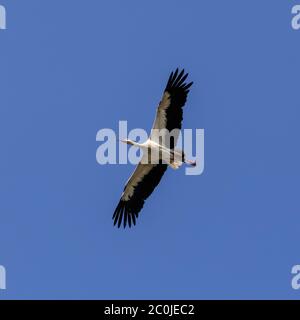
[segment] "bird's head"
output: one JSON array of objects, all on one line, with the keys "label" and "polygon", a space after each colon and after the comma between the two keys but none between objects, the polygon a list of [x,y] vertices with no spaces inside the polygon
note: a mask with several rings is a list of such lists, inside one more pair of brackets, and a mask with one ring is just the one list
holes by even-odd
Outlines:
[{"label": "bird's head", "polygon": [[122,139],[124,140],[119,140],[122,142],[130,145],[134,145],[134,142],[132,140],[126,139]]}]

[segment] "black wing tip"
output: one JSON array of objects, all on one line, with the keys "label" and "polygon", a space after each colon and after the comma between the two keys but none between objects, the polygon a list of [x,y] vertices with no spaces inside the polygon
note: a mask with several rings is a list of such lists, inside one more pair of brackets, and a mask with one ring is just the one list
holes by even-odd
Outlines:
[{"label": "black wing tip", "polygon": [[112,218],[114,221],[113,225],[118,227],[116,228],[120,228],[122,225],[122,221],[123,223],[123,224],[124,230],[128,224],[129,229],[130,228],[131,228],[133,224],[135,227],[136,223],[136,219],[138,216],[138,214],[133,213],[129,208],[126,201],[120,200],[120,201],[114,213]]},{"label": "black wing tip", "polygon": [[184,87],[185,90],[188,90],[193,84],[193,82],[189,82],[191,83],[186,84]]},{"label": "black wing tip", "polygon": [[176,68],[175,72],[172,71],[170,75],[166,86],[165,91],[169,91],[173,89],[182,89],[185,91],[189,88],[190,88],[193,83],[194,82],[191,82],[187,84],[185,82],[189,74],[190,73],[185,73],[185,69],[183,68],[180,72],[179,70],[181,69],[177,68]]}]

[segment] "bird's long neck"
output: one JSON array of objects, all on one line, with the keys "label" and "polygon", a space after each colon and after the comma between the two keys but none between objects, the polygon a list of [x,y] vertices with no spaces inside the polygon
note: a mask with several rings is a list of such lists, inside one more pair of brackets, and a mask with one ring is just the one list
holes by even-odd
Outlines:
[{"label": "bird's long neck", "polygon": [[141,144],[131,140],[129,140],[129,144],[133,145],[137,147],[141,147]]}]

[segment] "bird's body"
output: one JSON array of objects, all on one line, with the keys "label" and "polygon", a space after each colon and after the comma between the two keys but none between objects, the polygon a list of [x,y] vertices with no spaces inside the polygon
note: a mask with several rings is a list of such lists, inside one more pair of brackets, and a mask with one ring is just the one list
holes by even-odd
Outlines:
[{"label": "bird's body", "polygon": [[162,162],[168,165],[174,169],[178,169],[185,161],[185,156],[184,152],[178,149],[172,149],[168,148],[165,144],[156,142],[149,138],[143,143],[138,143],[133,141],[127,140],[123,140],[123,142],[133,145],[141,149],[143,153],[142,159],[140,160],[141,164],[158,164]]},{"label": "bird's body", "polygon": [[140,148],[143,153],[142,159],[127,182],[118,205],[113,215],[114,223],[120,227],[123,221],[124,228],[128,225],[136,224],[136,219],[144,204],[144,201],[148,198],[160,181],[163,175],[169,166],[174,169],[178,169],[184,162],[195,166],[195,162],[187,160],[183,151],[175,148],[181,127],[182,117],[182,109],[186,101],[187,95],[192,82],[187,84],[184,82],[189,74],[185,74],[183,69],[179,74],[177,68],[176,71],[171,73],[161,101],[157,109],[156,116],[149,139],[143,143],[139,143],[129,140],[122,140],[126,143]]}]

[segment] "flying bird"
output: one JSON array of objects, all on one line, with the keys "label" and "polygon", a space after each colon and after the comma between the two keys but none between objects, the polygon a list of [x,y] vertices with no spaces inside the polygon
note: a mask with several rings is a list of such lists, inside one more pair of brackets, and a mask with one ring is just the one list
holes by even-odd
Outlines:
[{"label": "flying bird", "polygon": [[141,160],[128,180],[126,184],[120,200],[113,215],[114,225],[121,226],[123,221],[124,229],[127,225],[130,227],[135,224],[139,214],[144,205],[145,200],[151,195],[169,166],[174,169],[177,169],[184,163],[195,166],[196,162],[185,159],[185,155],[183,151],[175,148],[182,124],[183,114],[183,107],[186,102],[190,87],[194,82],[186,83],[188,75],[183,69],[180,73],[177,67],[176,71],[170,74],[168,81],[161,100],[157,108],[156,115],[150,136],[146,142],[142,143],[138,143],[127,139],[121,141],[130,145],[136,146],[142,149],[143,155]]}]

